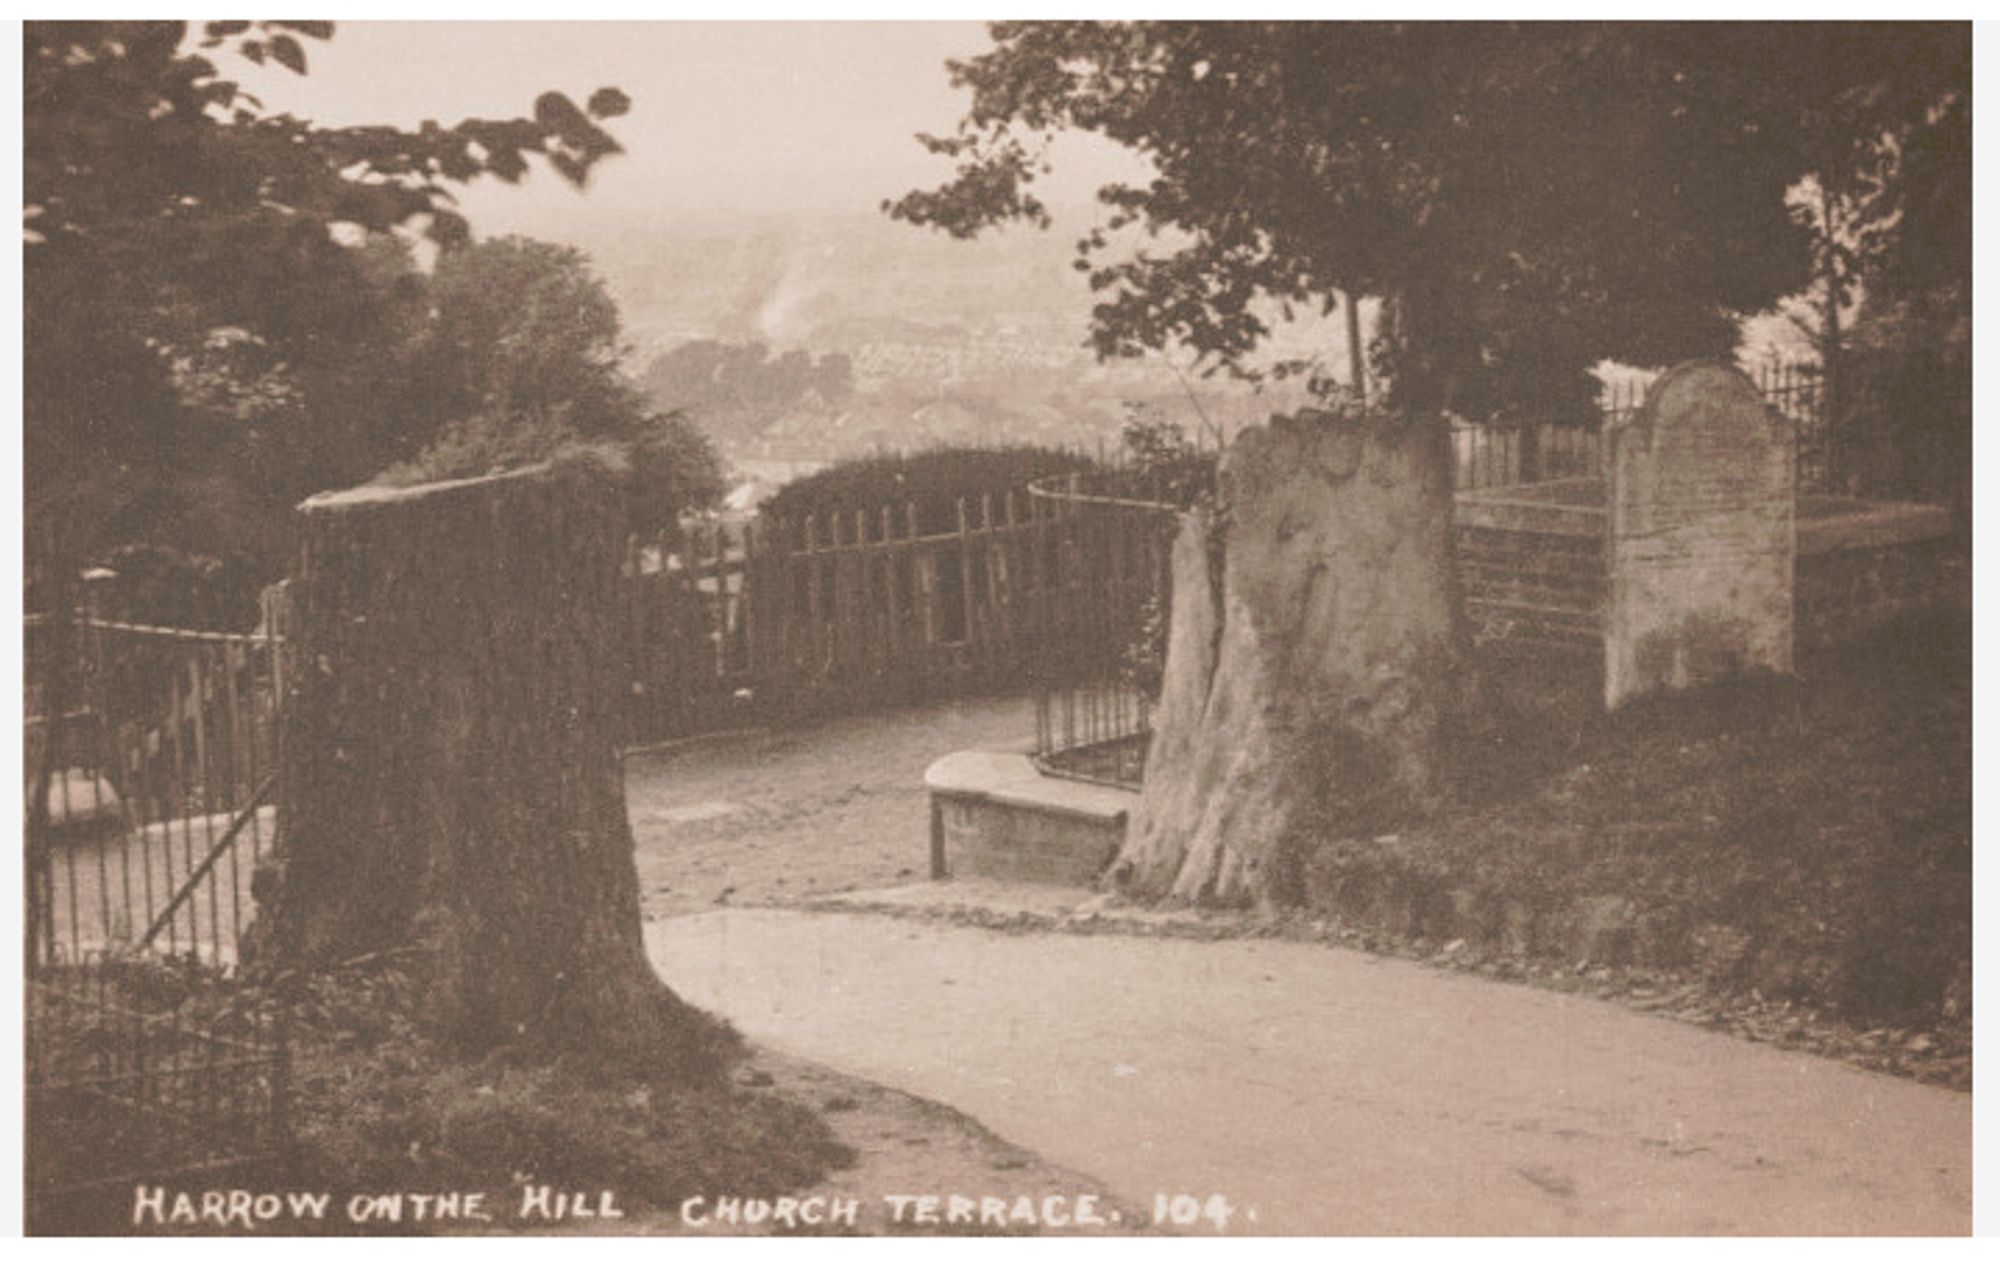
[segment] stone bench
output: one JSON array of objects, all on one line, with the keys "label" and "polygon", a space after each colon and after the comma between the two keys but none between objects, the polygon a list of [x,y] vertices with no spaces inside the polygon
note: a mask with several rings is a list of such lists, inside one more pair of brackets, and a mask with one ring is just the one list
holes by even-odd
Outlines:
[{"label": "stone bench", "polygon": [[1052,777],[1040,772],[1027,755],[1015,752],[960,751],[938,759],[924,773],[931,809],[931,875],[938,879],[958,875],[1077,887],[1091,886],[1118,853],[1137,794],[1125,789]]}]

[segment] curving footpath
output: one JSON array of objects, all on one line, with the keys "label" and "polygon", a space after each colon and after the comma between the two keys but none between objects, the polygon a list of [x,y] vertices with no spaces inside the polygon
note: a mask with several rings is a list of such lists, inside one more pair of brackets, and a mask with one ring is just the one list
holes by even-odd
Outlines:
[{"label": "curving footpath", "polygon": [[1151,1211],[1157,1194],[1222,1195],[1238,1210],[1229,1230],[1267,1234],[1969,1234],[1971,1227],[1971,1096],[1864,1072],[1601,1003],[1334,948],[1263,941],[1199,942],[1124,936],[1018,935],[868,915],[735,908],[649,923],[647,944],[662,978],[691,1001],[727,1016],[755,1040],[957,1107],[1014,1142],[1102,1180],[1131,1206]]}]

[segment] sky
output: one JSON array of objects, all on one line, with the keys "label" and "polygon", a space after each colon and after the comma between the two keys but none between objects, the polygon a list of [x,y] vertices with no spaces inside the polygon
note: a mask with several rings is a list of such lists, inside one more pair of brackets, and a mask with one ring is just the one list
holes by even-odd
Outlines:
[{"label": "sky", "polygon": [[[462,193],[462,206],[480,234],[519,232],[563,241],[582,219],[772,209],[873,212],[883,198],[939,183],[949,175],[949,161],[928,154],[913,138],[918,131],[950,132],[971,96],[951,87],[944,61],[991,47],[982,22],[342,22],[329,42],[306,41],[310,73],[304,78],[231,60],[226,69],[268,105],[330,124],[379,123],[411,127],[430,117],[447,126],[467,116],[512,117],[527,113],[539,93],[556,88],[581,104],[598,87],[617,86],[632,98],[632,112],[610,126],[627,153],[602,165],[584,196],[544,171],[515,189],[484,181]],[[1109,143],[1079,137],[1064,144],[1050,192],[1057,202],[1082,202],[1105,177],[1135,170]]]},{"label": "sky", "polygon": [[[225,57],[222,71],[252,87],[269,104],[329,123],[450,124],[468,116],[510,117],[525,113],[541,90],[560,89],[580,103],[599,86],[618,86],[633,99],[633,112],[611,127],[628,152],[599,166],[585,194],[543,171],[518,188],[484,180],[461,192],[462,206],[481,236],[514,233],[593,246],[672,226],[695,215],[767,210],[875,214],[882,199],[948,179],[950,162],[922,151],[913,134],[951,131],[970,98],[951,86],[944,62],[991,46],[981,21],[420,21],[342,20],[331,42],[305,41],[312,72],[306,77]],[[1058,207],[1085,203],[1103,181],[1144,175],[1139,163],[1098,138],[1065,137],[1058,143],[1056,173],[1043,192]],[[1416,0],[1399,8],[1435,16],[1469,16]],[[1082,213],[1059,217],[1061,231],[1081,226]],[[736,0],[741,12],[771,8],[760,0]],[[1674,7],[1677,16],[1700,16],[1698,3]]]},{"label": "sky", "polygon": [[[517,187],[486,179],[459,190],[461,208],[481,238],[512,233],[583,247],[627,307],[644,289],[645,258],[625,247],[684,228],[709,232],[755,214],[878,216],[881,200],[948,180],[952,163],[922,149],[917,132],[950,133],[970,103],[970,92],[952,86],[945,61],[991,48],[984,22],[971,21],[500,21],[340,22],[331,41],[306,41],[308,76],[225,57],[220,68],[277,109],[329,124],[387,124],[411,128],[430,118],[448,126],[467,116],[512,117],[527,113],[540,92],[555,88],[581,104],[599,87],[618,86],[632,99],[631,113],[608,124],[626,152],[599,165],[583,192],[542,168]],[[1038,190],[1057,211],[1057,234],[1089,227],[1091,193],[1109,179],[1143,179],[1146,170],[1135,157],[1099,137],[1064,135],[1051,153],[1055,171]],[[1797,335],[1781,317],[1753,321],[1749,342],[1790,344]]]}]

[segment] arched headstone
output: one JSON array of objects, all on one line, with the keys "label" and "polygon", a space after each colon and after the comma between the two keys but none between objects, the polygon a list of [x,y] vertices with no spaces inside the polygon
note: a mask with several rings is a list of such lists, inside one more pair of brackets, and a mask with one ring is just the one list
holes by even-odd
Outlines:
[{"label": "arched headstone", "polygon": [[1765,405],[1753,382],[1737,369],[1699,361],[1674,368],[1654,383],[1640,412],[1610,430],[1608,509],[1610,590],[1606,618],[1606,704],[1612,708],[1651,691],[1687,688],[1759,668],[1787,674],[1792,670],[1794,569],[1796,550],[1796,436],[1791,422]]}]

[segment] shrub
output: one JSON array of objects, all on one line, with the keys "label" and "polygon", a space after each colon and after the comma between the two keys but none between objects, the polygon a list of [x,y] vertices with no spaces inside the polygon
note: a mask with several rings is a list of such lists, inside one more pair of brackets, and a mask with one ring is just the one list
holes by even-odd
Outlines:
[{"label": "shrub", "polygon": [[1183,509],[1214,501],[1221,453],[1202,449],[1188,438],[1182,424],[1137,403],[1128,403],[1126,420],[1121,427],[1121,444],[1128,463],[1107,491],[1119,496],[1171,504]]},{"label": "shrub", "polygon": [[1036,479],[1095,469],[1095,462],[1081,453],[1035,446],[942,448],[913,454],[876,456],[842,462],[785,484],[763,506],[766,516],[801,521],[805,516],[862,512],[873,529],[883,506],[894,507],[898,532],[906,525],[904,506],[915,504],[920,534],[955,531],[957,501],[962,498],[973,504],[986,494],[998,499]]},{"label": "shrub", "polygon": [[476,478],[539,463],[590,462],[611,476],[624,494],[630,529],[640,533],[672,532],[681,515],[710,509],[723,492],[720,462],[706,436],[680,416],[652,416],[630,423],[627,435],[585,436],[563,425],[533,425],[484,413],[451,425],[415,459],[392,466],[375,477],[378,484],[401,487],[433,481]]},{"label": "shrub", "polygon": [[119,547],[98,560],[112,574],[97,592],[103,615],[118,619],[183,628],[232,631],[253,630],[260,618],[261,575],[252,563],[240,557],[218,558],[156,543],[136,543]]}]

